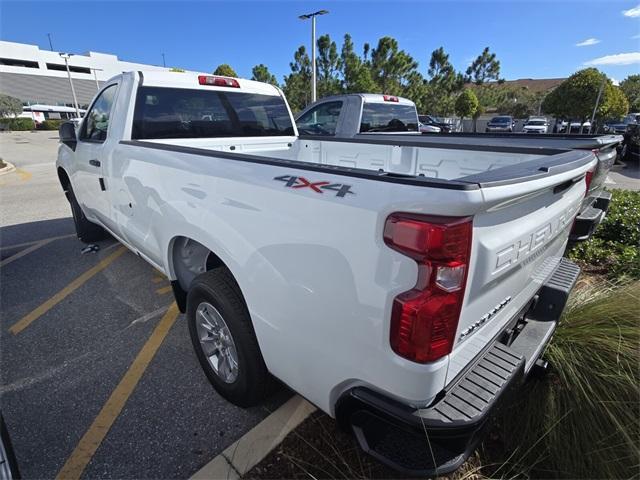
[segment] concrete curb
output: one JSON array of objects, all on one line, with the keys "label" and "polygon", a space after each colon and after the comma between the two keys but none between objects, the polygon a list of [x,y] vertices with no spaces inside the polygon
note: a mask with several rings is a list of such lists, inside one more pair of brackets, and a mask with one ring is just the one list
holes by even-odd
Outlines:
[{"label": "concrete curb", "polygon": [[3,161],[6,165],[4,168],[0,169],[0,175],[3,175],[11,172],[15,170],[15,166],[11,163],[7,161]]},{"label": "concrete curb", "polygon": [[238,480],[252,468],[261,461],[278,445],[283,441],[285,437],[312,413],[317,409],[300,396],[296,395],[226,449],[201,469],[193,475],[192,480],[219,479]]}]

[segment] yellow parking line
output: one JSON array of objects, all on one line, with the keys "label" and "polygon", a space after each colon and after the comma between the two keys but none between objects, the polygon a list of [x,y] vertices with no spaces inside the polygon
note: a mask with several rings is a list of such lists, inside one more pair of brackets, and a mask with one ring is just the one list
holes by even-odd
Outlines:
[{"label": "yellow parking line", "polygon": [[15,173],[19,176],[21,181],[25,181],[29,180],[32,176],[32,173],[19,168],[16,168]]},{"label": "yellow parking line", "polygon": [[166,286],[168,287],[163,287],[156,290],[156,293],[159,295],[165,294],[172,291],[172,287],[170,286]]},{"label": "yellow parking line", "polygon": [[0,262],[0,267],[3,267],[22,257],[27,255],[32,252],[53,241],[53,239],[47,239],[34,244],[27,248],[1,261]]},{"label": "yellow parking line", "polygon": [[152,279],[153,284],[154,283],[159,283],[165,280],[167,278],[163,277],[157,276]]},{"label": "yellow parking line", "polygon": [[175,321],[179,313],[176,304],[173,303],[162,318],[145,344],[89,428],[80,440],[78,444],[57,475],[56,479],[74,480],[80,478],[83,472],[104,439],[132,393]]},{"label": "yellow parking line", "polygon": [[126,248],[123,245],[107,257],[101,260],[98,264],[91,268],[75,279],[65,287],[34,310],[25,316],[9,328],[9,331],[15,335],[19,333],[27,327],[34,321],[47,312],[74,291],[95,275],[104,269],[125,252]]}]

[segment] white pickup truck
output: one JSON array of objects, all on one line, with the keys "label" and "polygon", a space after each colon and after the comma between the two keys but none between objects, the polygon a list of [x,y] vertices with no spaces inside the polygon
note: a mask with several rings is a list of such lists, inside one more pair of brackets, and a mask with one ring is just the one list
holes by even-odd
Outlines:
[{"label": "white pickup truck", "polygon": [[186,73],[128,72],[106,81],[77,130],[69,123],[61,125],[57,169],[81,241],[95,241],[106,231],[170,278],[179,309],[185,312],[194,349],[209,380],[221,395],[242,407],[257,403],[266,395],[275,376],[354,432],[362,447],[380,460],[407,473],[442,474],[455,470],[475,449],[484,425],[505,397],[534,368],[553,333],[580,269],[562,257],[573,221],[585,195],[587,174],[597,163],[592,151],[471,148],[463,145],[412,146],[361,139],[301,139],[282,91],[270,85],[241,79]]}]

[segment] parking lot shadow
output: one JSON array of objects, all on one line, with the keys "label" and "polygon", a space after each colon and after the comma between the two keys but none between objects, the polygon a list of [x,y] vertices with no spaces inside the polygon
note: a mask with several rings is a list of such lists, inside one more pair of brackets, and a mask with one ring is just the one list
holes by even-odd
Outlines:
[{"label": "parking lot shadow", "polygon": [[8,226],[0,227],[0,247],[4,248],[31,242],[35,242],[55,237],[75,234],[73,219],[70,217],[57,219],[38,221]]}]

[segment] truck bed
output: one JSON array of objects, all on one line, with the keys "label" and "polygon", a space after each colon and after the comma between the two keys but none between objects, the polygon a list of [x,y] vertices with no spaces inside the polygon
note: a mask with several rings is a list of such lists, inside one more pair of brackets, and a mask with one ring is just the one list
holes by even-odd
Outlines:
[{"label": "truck bed", "polygon": [[456,143],[427,143],[418,138],[379,136],[353,139],[317,137],[260,139],[255,140],[245,139],[238,143],[231,139],[207,139],[130,141],[126,143],[160,149],[200,154],[211,152],[226,158],[268,164],[296,166],[319,171],[329,171],[333,174],[371,178],[402,183],[449,188],[467,189],[500,184],[515,183],[551,175],[572,169],[591,161],[593,157],[590,151],[577,151],[526,146],[488,146],[484,148]]}]

